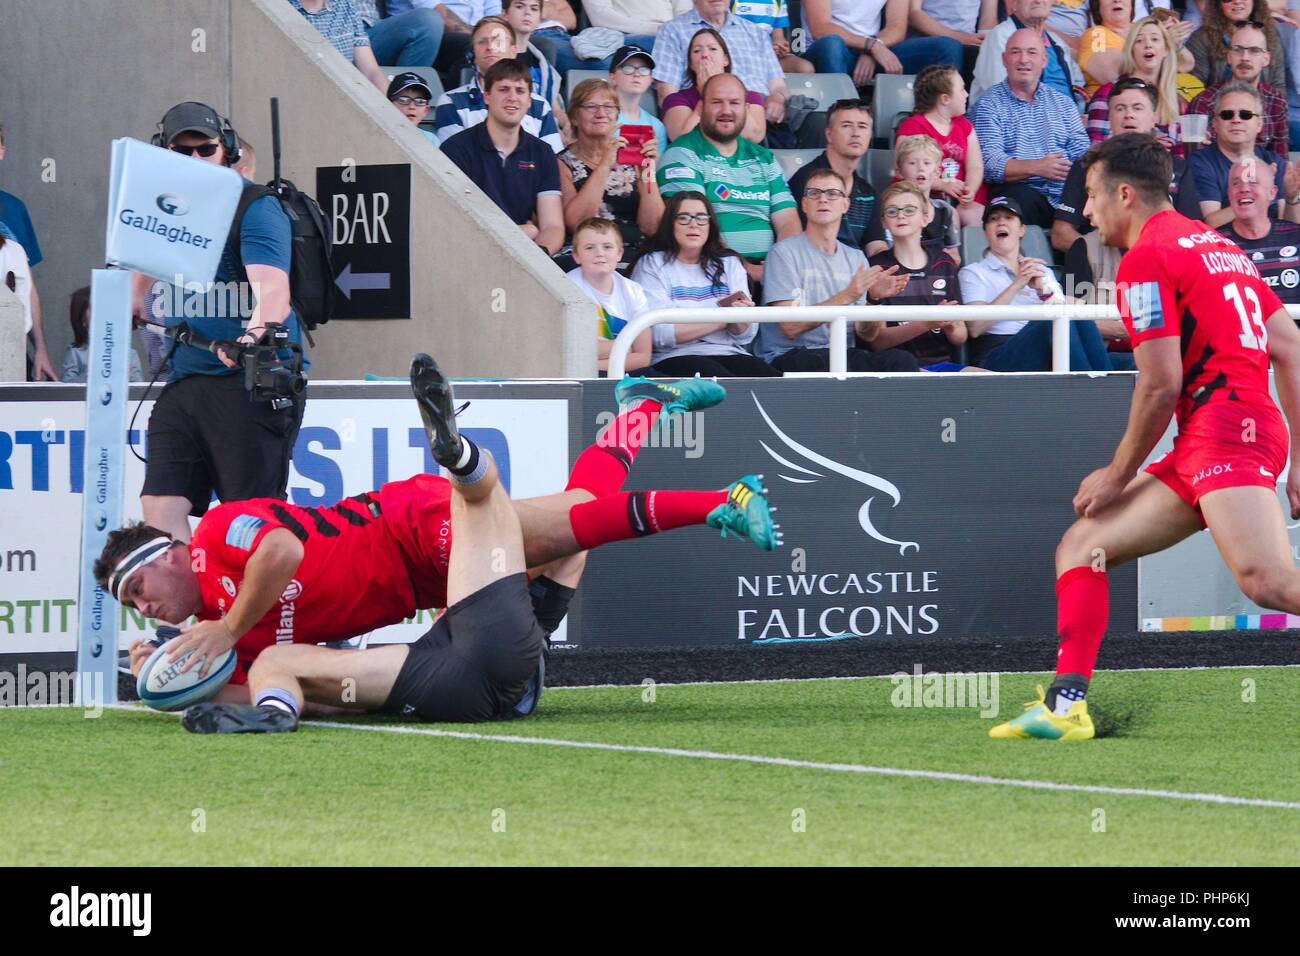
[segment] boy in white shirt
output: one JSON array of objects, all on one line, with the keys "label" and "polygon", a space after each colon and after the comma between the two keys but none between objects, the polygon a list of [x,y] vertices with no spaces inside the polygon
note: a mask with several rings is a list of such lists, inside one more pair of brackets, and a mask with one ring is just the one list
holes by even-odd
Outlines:
[{"label": "boy in white shirt", "polygon": [[[590,298],[597,304],[599,313],[598,338],[598,367],[602,373],[608,372],[608,362],[614,339],[628,323],[650,308],[646,292],[639,284],[618,274],[616,270],[623,253],[623,241],[614,221],[597,218],[588,218],[579,224],[573,235],[572,254],[579,267],[567,273],[568,277]],[[652,349],[652,332],[647,328],[635,340],[625,362],[625,370],[630,372],[650,365]]]}]

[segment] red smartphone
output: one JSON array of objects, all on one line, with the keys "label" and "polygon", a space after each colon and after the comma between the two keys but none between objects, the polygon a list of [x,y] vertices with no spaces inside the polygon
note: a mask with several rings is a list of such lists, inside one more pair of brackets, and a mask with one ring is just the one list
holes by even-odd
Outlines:
[{"label": "red smartphone", "polygon": [[640,166],[645,158],[641,146],[655,135],[652,127],[648,125],[623,125],[618,133],[627,141],[628,145],[619,149],[616,159],[617,164],[625,165]]}]

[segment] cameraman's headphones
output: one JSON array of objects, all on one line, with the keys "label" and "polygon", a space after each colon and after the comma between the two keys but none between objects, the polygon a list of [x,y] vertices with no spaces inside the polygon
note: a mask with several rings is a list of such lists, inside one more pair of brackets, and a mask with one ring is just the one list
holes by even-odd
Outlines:
[{"label": "cameraman's headphones", "polygon": [[218,113],[206,104],[194,100],[174,105],[157,124],[157,131],[152,136],[150,141],[152,145],[163,148],[168,148],[168,144],[164,141],[164,130],[167,116],[181,106],[196,105],[209,109],[219,120],[218,138],[224,149],[226,166],[234,166],[241,158],[242,154],[237,133],[227,118]]}]

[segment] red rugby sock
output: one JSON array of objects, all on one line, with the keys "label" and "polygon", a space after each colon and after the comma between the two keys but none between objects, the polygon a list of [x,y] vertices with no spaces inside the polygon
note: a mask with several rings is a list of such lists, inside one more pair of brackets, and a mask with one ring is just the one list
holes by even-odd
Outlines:
[{"label": "red rugby sock", "polygon": [[617,492],[625,481],[638,451],[655,424],[662,409],[662,404],[645,398],[633,408],[621,414],[598,435],[595,443],[580,454],[573,468],[565,490],[582,489],[588,491],[598,498]]},{"label": "red rugby sock", "polygon": [[727,501],[726,489],[717,491],[637,491],[612,494],[573,506],[569,512],[571,527],[578,545],[585,550],[608,543],[657,533],[688,525],[703,524],[708,515],[715,507]]},{"label": "red rugby sock", "polygon": [[1106,573],[1087,566],[1079,566],[1071,569],[1061,575],[1056,584],[1058,600],[1058,636],[1060,641],[1056,671],[1058,676],[1070,674],[1091,678],[1108,619],[1108,585]]}]

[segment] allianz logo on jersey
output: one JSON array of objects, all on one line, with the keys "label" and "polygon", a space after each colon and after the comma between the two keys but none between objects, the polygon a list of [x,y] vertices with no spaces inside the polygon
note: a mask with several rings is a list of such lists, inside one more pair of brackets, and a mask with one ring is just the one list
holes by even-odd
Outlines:
[{"label": "allianz logo on jersey", "polygon": [[303,585],[296,579],[292,579],[284,590],[280,598],[279,622],[275,632],[276,643],[291,643],[293,639],[296,602],[303,590]]},{"label": "allianz logo on jersey", "polygon": [[1177,241],[1179,246],[1186,249],[1190,249],[1201,244],[1228,244],[1228,240],[1216,231],[1212,230],[1205,232],[1188,236],[1179,237]]},{"label": "allianz logo on jersey", "polygon": [[[865,486],[874,491],[888,496],[895,507],[901,503],[901,493],[896,485],[884,478],[837,462],[796,441],[779,428],[765,410],[757,395],[751,392],[751,396],[761,416],[776,438],[790,451],[806,464],[790,460],[760,439],[760,445],[779,465],[795,474],[777,474],[780,479],[793,484],[814,484],[826,477],[825,472],[833,472]],[[900,556],[906,555],[909,549],[919,553],[919,543],[892,539],[878,530],[872,521],[871,508],[876,496],[872,495],[862,502],[857,513],[858,523],[866,534],[875,540],[898,548]]]}]

